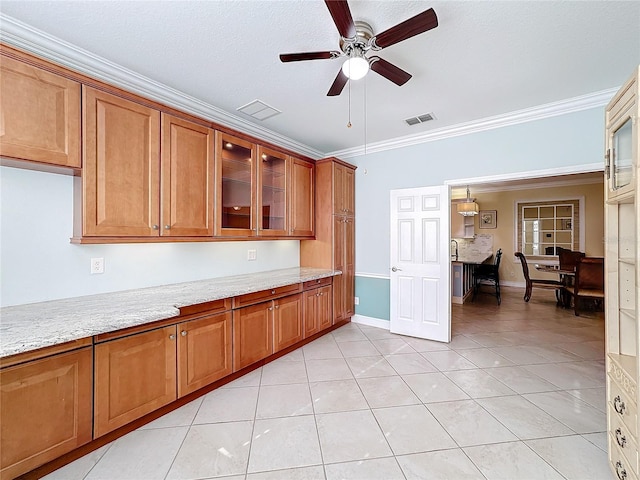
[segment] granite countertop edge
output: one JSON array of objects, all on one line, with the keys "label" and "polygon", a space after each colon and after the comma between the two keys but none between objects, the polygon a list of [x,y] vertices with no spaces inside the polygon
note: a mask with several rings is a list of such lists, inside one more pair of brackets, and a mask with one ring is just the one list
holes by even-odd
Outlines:
[{"label": "granite countertop edge", "polygon": [[77,297],[0,308],[0,358],[18,354],[114,331],[176,317],[180,314],[179,308],[298,283],[324,278],[342,274],[339,270],[299,267],[217,278]]}]

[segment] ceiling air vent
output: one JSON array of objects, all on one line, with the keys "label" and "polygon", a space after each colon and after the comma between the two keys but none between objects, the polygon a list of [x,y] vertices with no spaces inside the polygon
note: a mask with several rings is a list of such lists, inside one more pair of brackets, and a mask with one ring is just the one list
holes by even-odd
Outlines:
[{"label": "ceiling air vent", "polygon": [[417,125],[418,124],[427,122],[435,119],[436,118],[434,114],[432,113],[427,113],[418,116],[409,118],[404,120],[409,126]]},{"label": "ceiling air vent", "polygon": [[236,109],[239,111],[254,118],[262,121],[281,113],[281,111],[259,100],[255,100],[245,105]]}]

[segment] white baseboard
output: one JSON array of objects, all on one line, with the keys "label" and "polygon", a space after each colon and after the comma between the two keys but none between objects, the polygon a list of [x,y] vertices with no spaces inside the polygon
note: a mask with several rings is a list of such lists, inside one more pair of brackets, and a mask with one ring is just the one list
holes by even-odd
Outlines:
[{"label": "white baseboard", "polygon": [[388,330],[390,329],[390,321],[372,317],[365,316],[363,315],[356,314],[351,318],[351,322],[371,326],[381,328]]}]

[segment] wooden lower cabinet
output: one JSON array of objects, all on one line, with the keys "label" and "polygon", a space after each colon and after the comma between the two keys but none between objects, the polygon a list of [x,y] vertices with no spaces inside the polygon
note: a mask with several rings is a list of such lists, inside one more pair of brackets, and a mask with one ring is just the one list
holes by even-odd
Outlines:
[{"label": "wooden lower cabinet", "polygon": [[174,325],[95,345],[95,386],[94,437],[98,437],[128,423],[177,399],[176,382],[176,326]]},{"label": "wooden lower cabinet", "polygon": [[0,479],[10,479],[27,472],[92,440],[92,347],[44,358],[0,370],[1,398],[1,445]]},{"label": "wooden lower cabinet", "polygon": [[232,312],[225,312],[178,324],[178,396],[181,397],[203,387],[232,373]]},{"label": "wooden lower cabinet", "polygon": [[273,353],[273,337],[272,333],[273,329],[272,312],[273,306],[271,300],[254,305],[241,308],[233,311],[233,370],[237,371],[262,359],[265,358]]},{"label": "wooden lower cabinet", "polygon": [[303,292],[303,303],[304,307],[303,320],[303,338],[307,338],[331,326],[333,318],[333,297],[331,284],[325,286]]},{"label": "wooden lower cabinet", "polygon": [[274,353],[279,351],[296,343],[303,339],[303,303],[301,294],[298,294],[285,297],[274,301],[273,320],[274,328]]}]

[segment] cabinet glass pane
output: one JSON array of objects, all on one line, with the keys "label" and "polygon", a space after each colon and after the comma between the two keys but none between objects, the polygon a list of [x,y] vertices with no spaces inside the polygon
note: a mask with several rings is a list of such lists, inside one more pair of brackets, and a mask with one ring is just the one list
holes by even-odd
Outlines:
[{"label": "cabinet glass pane", "polygon": [[222,146],[222,213],[221,224],[222,228],[230,228],[251,229],[251,191],[252,153],[251,149],[225,141]]},{"label": "cabinet glass pane", "polygon": [[261,179],[262,189],[261,201],[262,229],[285,230],[286,181],[286,159],[263,153],[260,160]]},{"label": "cabinet glass pane", "polygon": [[630,117],[619,129],[614,132],[612,141],[613,149],[611,153],[612,188],[617,189],[629,184],[632,178],[632,122]]}]

